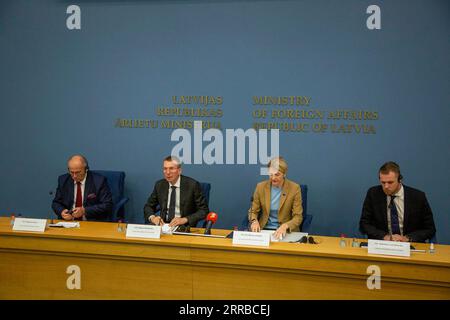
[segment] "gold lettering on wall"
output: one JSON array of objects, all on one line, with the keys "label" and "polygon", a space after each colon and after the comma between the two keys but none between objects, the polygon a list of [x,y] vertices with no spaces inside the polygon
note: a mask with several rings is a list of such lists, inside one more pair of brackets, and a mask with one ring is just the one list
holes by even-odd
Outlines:
[{"label": "gold lettering on wall", "polygon": [[[256,122],[251,126],[256,129],[265,129],[269,130],[276,129],[286,132],[313,133],[325,133],[376,134],[377,131],[373,122],[379,120],[379,113],[368,109],[338,108],[335,110],[329,110],[329,108],[311,108],[312,97],[302,95],[282,96],[272,96],[265,95],[261,96],[251,96],[252,106],[257,108],[252,110],[251,116]],[[344,121],[349,123],[340,123]]]},{"label": "gold lettering on wall", "polygon": [[186,105],[190,105],[190,104],[207,106],[210,105],[222,105],[223,101],[223,97],[219,96],[186,96],[182,95],[180,96],[172,96],[172,103],[175,105],[182,104]]},{"label": "gold lettering on wall", "polygon": [[309,105],[311,101],[311,97],[303,96],[253,96],[252,101],[253,99],[253,105],[286,105],[309,106]]}]

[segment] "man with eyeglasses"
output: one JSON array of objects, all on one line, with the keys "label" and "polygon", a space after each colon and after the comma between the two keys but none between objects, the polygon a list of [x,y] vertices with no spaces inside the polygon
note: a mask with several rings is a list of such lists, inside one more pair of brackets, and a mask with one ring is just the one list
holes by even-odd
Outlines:
[{"label": "man with eyeglasses", "polygon": [[58,177],[58,185],[52,205],[53,210],[59,219],[68,220],[108,220],[112,210],[113,205],[111,193],[105,177],[101,175],[89,171],[88,163],[85,157],[81,155],[72,155],[67,162],[69,172]]},{"label": "man with eyeglasses", "polygon": [[198,221],[204,219],[209,210],[208,206],[202,192],[201,187],[199,182],[187,176],[181,175],[182,170],[180,160],[173,156],[168,156],[163,161],[163,171],[164,179],[157,181],[151,194],[144,207],[144,216],[145,220],[155,225],[162,225],[167,222],[171,228],[172,227],[183,225],[193,227],[195,227]]}]

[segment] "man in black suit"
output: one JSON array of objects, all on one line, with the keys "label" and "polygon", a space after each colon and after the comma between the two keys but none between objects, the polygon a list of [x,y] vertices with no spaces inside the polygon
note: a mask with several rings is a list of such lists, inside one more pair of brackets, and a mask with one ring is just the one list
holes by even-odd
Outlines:
[{"label": "man in black suit", "polygon": [[59,219],[70,220],[107,220],[112,210],[113,205],[112,196],[105,177],[90,172],[86,158],[81,155],[75,155],[70,157],[67,163],[69,173],[59,176],[58,181],[58,185],[52,205],[53,210]]},{"label": "man in black suit", "polygon": [[[144,219],[156,225],[162,225],[168,222],[170,227],[181,225],[187,225],[195,227],[198,221],[204,219],[209,210],[205,199],[202,193],[200,183],[191,178],[181,175],[181,162],[175,157],[169,156],[164,159],[163,164],[163,169],[164,179],[157,181],[154,187],[153,191],[144,207]],[[155,214],[160,208],[159,214]]]},{"label": "man in black suit", "polygon": [[374,186],[368,190],[363,206],[360,221],[360,231],[368,235],[369,239],[375,239],[408,242],[422,242],[433,237],[436,231],[431,209],[425,195],[422,191],[409,187],[403,185],[399,166],[394,162],[387,162],[380,168],[379,173],[380,186]]}]

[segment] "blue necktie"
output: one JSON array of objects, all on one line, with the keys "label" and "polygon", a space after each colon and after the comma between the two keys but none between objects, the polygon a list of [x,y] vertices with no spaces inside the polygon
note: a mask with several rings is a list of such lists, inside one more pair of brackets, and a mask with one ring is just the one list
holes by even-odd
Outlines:
[{"label": "blue necktie", "polygon": [[395,196],[391,196],[391,200],[389,205],[391,217],[391,226],[392,234],[397,234],[401,235],[400,230],[398,215],[397,207],[396,206],[394,200],[396,196],[394,195]]}]

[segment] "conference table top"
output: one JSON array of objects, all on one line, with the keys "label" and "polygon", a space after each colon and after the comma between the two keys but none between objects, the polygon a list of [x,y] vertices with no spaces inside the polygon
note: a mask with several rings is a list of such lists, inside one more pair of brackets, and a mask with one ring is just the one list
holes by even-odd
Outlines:
[{"label": "conference table top", "polygon": [[[450,246],[446,245],[435,244],[435,253],[429,253],[430,244],[420,243],[413,243],[414,247],[425,252],[412,252],[410,257],[372,255],[368,253],[367,248],[351,247],[352,238],[346,238],[347,246],[342,248],[339,244],[340,237],[312,235],[318,244],[308,244],[281,242],[271,242],[269,247],[255,246],[233,245],[231,238],[200,237],[202,236],[161,234],[160,239],[127,238],[125,232],[118,232],[118,224],[113,222],[100,222],[80,221],[80,228],[46,228],[45,232],[29,232],[12,230],[9,217],[0,217],[0,237],[14,236],[22,239],[33,238],[90,241],[106,243],[141,244],[158,245],[176,247],[204,248],[242,252],[256,252],[289,255],[328,257],[332,257],[374,261],[380,260],[393,262],[397,261],[403,264],[414,264],[446,267],[450,267]],[[230,230],[212,229],[212,235],[226,236],[232,231]],[[202,234],[204,229],[194,228],[190,232]],[[368,239],[357,239],[359,243]]]}]

